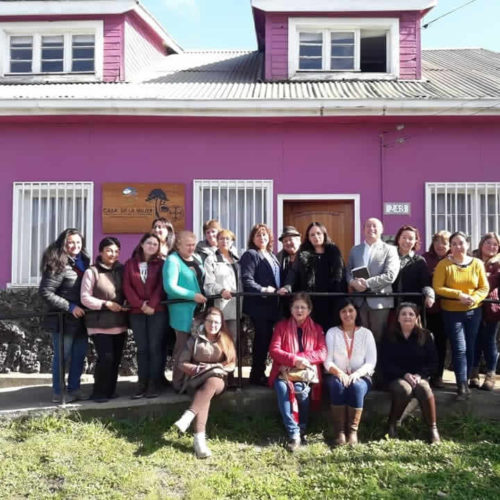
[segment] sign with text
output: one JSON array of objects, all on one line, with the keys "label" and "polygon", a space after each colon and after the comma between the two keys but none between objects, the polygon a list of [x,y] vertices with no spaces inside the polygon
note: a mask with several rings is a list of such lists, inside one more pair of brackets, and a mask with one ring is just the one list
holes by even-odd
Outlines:
[{"label": "sign with text", "polygon": [[408,216],[411,215],[411,202],[384,202],[384,215],[404,215]]},{"label": "sign with text", "polygon": [[149,230],[154,219],[162,216],[172,222],[176,231],[184,230],[185,226],[185,184],[143,183],[135,184],[119,183],[103,183],[102,188],[102,219],[103,233],[143,233]]}]

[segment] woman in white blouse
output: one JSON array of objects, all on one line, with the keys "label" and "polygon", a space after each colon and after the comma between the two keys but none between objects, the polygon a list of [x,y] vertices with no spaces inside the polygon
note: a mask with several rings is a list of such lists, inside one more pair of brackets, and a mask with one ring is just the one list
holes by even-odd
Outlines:
[{"label": "woman in white blouse", "polygon": [[328,374],[325,379],[329,394],[335,435],[334,440],[335,445],[357,444],[358,440],[357,433],[363,409],[364,397],[370,389],[372,384],[371,379],[377,360],[377,354],[375,341],[371,331],[359,325],[359,314],[351,299],[346,299],[343,303],[339,312],[340,320],[339,325],[329,329],[326,335],[327,355],[324,366]]}]

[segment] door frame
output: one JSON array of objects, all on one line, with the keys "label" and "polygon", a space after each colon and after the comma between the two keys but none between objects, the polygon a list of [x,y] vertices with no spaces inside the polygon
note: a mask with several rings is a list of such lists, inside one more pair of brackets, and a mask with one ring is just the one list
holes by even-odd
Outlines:
[{"label": "door frame", "polygon": [[[347,200],[354,201],[354,244],[356,245],[360,243],[360,230],[361,226],[360,219],[360,194],[277,194],[277,222],[278,232],[282,230],[283,224],[284,202],[287,201],[326,201]],[[281,249],[281,242],[279,242],[280,246]]]}]

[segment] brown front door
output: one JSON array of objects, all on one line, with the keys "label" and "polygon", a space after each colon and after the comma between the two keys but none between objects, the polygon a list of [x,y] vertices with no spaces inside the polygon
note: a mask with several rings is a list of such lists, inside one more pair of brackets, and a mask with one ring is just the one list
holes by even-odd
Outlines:
[{"label": "brown front door", "polygon": [[305,201],[301,200],[295,201],[286,200],[283,207],[284,221],[284,225],[294,225],[304,237],[308,224],[316,221],[324,224],[330,237],[339,248],[346,262],[351,249],[354,244],[354,200],[343,200]]}]

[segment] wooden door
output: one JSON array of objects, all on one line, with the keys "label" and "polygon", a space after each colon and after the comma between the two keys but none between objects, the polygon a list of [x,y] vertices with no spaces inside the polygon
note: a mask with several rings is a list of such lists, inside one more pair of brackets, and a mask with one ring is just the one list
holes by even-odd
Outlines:
[{"label": "wooden door", "polygon": [[283,225],[294,225],[304,237],[307,226],[312,222],[320,222],[324,224],[330,237],[339,248],[346,262],[351,249],[354,244],[354,200],[329,200],[307,201],[300,200],[294,201],[286,200],[283,207],[284,221]]}]

